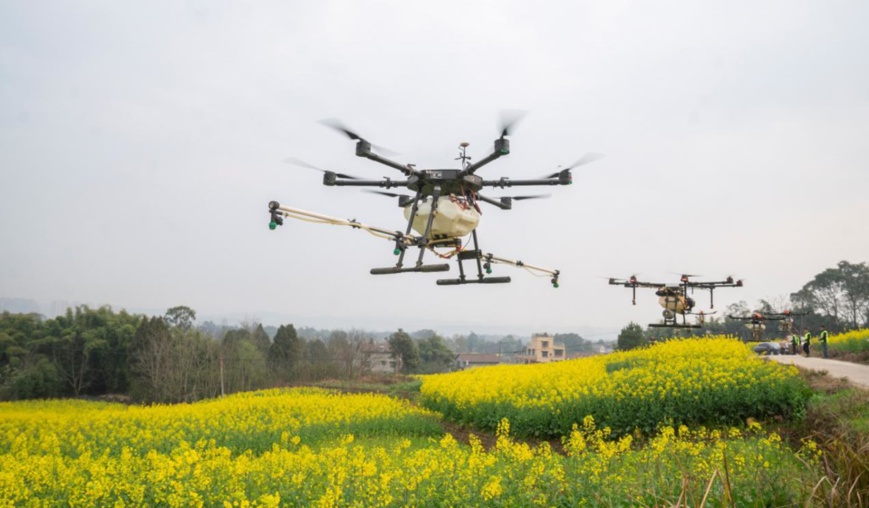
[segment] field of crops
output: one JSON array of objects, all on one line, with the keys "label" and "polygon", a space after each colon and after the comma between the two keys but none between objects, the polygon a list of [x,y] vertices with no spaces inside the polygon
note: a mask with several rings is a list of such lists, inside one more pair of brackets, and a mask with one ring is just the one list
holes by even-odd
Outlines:
[{"label": "field of crops", "polygon": [[[819,455],[810,441],[796,451],[746,417],[798,415],[808,394],[793,369],[760,360],[736,340],[717,338],[672,341],[637,351],[545,365],[493,367],[424,378],[419,397],[429,408],[383,395],[349,394],[311,388],[259,391],[199,403],[145,407],[86,401],[44,401],[0,403],[0,506],[142,506],[278,506],[611,505],[700,504],[716,505],[795,504],[808,499],[820,476]],[[473,435],[466,443],[445,432],[439,410],[452,419],[497,432],[496,444],[487,450]],[[546,442],[532,447],[515,436],[556,435],[557,452]],[[708,427],[680,423],[709,423]]]},{"label": "field of crops", "polygon": [[618,435],[632,434],[636,429],[649,434],[662,424],[738,424],[750,417],[797,416],[804,410],[810,391],[800,379],[796,369],[761,360],[738,340],[725,337],[703,339],[670,340],[648,348],[549,364],[521,365],[505,365],[425,377],[421,390],[421,404],[451,420],[484,429],[494,429],[502,418],[507,418],[518,435],[547,437],[564,435],[588,414]]},{"label": "field of crops", "polygon": [[840,351],[851,353],[857,353],[865,351],[869,351],[869,329],[858,329],[843,333],[831,335],[828,341],[831,350]]},{"label": "field of crops", "polygon": [[497,444],[488,451],[474,438],[466,445],[443,433],[435,415],[382,395],[342,395],[322,390],[294,389],[237,395],[216,401],[176,406],[129,407],[106,403],[58,401],[0,404],[0,506],[95,506],[156,505],[179,506],[379,506],[512,505],[651,504],[684,496],[697,506],[705,496],[715,505],[726,504],[730,492],[738,503],[762,499],[781,505],[805,499],[817,475],[817,456],[810,445],[795,453],[774,434],[766,435],[757,428],[716,430],[662,427],[654,438],[638,446],[629,435],[616,440],[588,416],[564,437],[564,454],[555,453],[546,442],[536,448],[511,439],[507,419],[499,423]]}]

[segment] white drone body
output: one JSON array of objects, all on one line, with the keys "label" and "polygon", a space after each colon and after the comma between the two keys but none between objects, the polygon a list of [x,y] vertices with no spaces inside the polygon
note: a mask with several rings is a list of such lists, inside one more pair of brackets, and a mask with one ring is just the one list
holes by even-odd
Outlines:
[{"label": "white drone body", "polygon": [[[429,233],[429,239],[434,241],[455,239],[464,237],[471,233],[478,225],[481,216],[478,210],[464,198],[449,195],[439,197]],[[432,199],[427,199],[419,201],[412,223],[413,230],[421,235],[425,234],[427,224],[432,213]],[[404,209],[405,220],[410,220],[413,213],[413,204],[408,204]]]}]

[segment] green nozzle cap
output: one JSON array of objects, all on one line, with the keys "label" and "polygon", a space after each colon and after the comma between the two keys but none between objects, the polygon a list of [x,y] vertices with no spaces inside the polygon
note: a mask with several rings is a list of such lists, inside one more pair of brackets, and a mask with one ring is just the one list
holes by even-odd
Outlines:
[{"label": "green nozzle cap", "polygon": [[393,252],[395,256],[396,255],[399,255],[401,251],[401,249],[399,248],[395,248]]},{"label": "green nozzle cap", "polygon": [[275,230],[277,226],[277,223],[273,221],[272,220],[269,224],[269,229],[271,230]]},{"label": "green nozzle cap", "polygon": [[500,151],[501,155],[506,155],[510,153],[508,149],[503,149],[503,147]]},{"label": "green nozzle cap", "polygon": [[553,287],[556,288],[560,287],[559,286],[559,284],[557,283],[553,283]]},{"label": "green nozzle cap", "polygon": [[486,271],[487,274],[491,274],[492,272],[493,271],[489,268],[487,268]]}]

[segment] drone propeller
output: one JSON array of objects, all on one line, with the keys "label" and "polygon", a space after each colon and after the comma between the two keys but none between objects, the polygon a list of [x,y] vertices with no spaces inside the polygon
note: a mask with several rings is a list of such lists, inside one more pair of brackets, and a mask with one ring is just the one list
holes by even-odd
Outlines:
[{"label": "drone propeller", "polygon": [[535,199],[547,199],[551,197],[551,194],[542,194],[541,195],[537,195],[515,196],[510,196],[509,198],[516,201],[522,200]]},{"label": "drone propeller", "polygon": [[364,189],[365,192],[376,194],[394,198],[397,197],[411,198],[412,196],[406,194],[402,194],[375,190]]},{"label": "drone propeller", "polygon": [[557,172],[544,176],[543,178],[554,178],[558,176],[561,172],[570,170],[575,168],[595,161],[604,157],[604,154],[589,152],[591,153],[587,153],[582,157],[569,166],[560,170]]},{"label": "drone propeller", "polygon": [[335,118],[320,120],[320,123],[346,135],[350,139],[356,141],[361,141],[369,143],[374,148],[386,155],[397,155],[397,153],[384,147],[371,143],[361,136],[347,127],[339,120]]},{"label": "drone propeller", "polygon": [[527,113],[527,112],[519,110],[502,110],[501,115],[500,128],[501,132],[501,140],[507,136],[511,135],[515,127]]},{"label": "drone propeller", "polygon": [[353,176],[348,174],[338,173],[317,167],[299,159],[291,157],[283,160],[283,162],[294,165],[327,173],[332,173],[336,176],[340,178],[355,180],[362,179],[359,177]]}]

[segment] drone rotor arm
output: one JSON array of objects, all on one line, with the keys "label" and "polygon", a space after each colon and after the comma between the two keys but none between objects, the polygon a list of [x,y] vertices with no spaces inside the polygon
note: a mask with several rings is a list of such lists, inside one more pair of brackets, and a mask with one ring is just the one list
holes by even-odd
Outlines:
[{"label": "drone rotor arm", "polygon": [[401,187],[406,187],[409,183],[406,181],[398,181],[387,179],[382,180],[337,180],[333,183],[336,186],[372,187],[377,187],[387,189]]},{"label": "drone rotor arm", "polygon": [[544,178],[538,179],[516,180],[506,178],[502,178],[497,180],[483,180],[482,183],[483,188],[487,186],[501,188],[519,186],[544,186],[565,185],[569,184],[567,180],[563,181],[558,178]]},{"label": "drone rotor arm", "polygon": [[476,197],[479,200],[505,210],[508,210],[512,208],[511,204],[509,202],[505,202],[488,197],[478,193],[477,192]]}]

